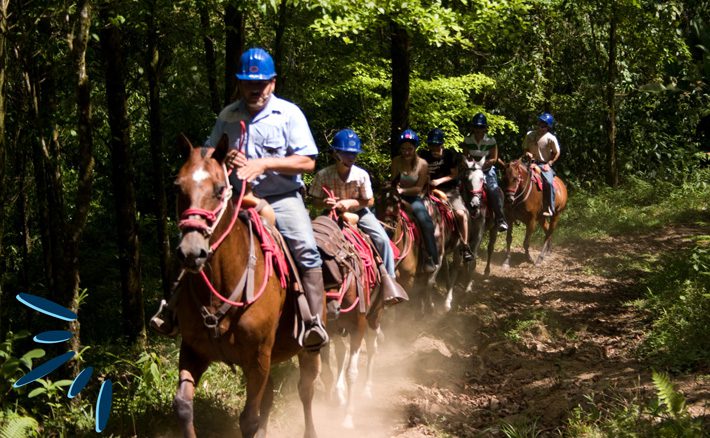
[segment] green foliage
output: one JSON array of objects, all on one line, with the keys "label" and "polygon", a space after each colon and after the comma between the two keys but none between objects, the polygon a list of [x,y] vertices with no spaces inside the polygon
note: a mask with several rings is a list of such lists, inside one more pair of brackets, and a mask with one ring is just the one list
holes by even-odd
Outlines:
[{"label": "green foliage", "polygon": [[537,425],[537,419],[531,423],[512,423],[504,422],[500,428],[501,433],[507,438],[536,438],[542,434],[542,432]]},{"label": "green foliage", "polygon": [[[654,372],[653,379],[658,395],[658,400],[648,400],[637,393],[632,395],[617,393],[584,396],[587,402],[573,409],[562,436],[596,438],[611,437],[651,437],[666,438],[677,437],[698,438],[703,436],[701,421],[690,416],[684,406],[684,397],[674,390],[668,376]],[[673,408],[665,403],[671,403]],[[666,408],[659,409],[659,405]]]},{"label": "green foliage", "polygon": [[21,438],[39,436],[39,423],[32,417],[22,415],[10,410],[6,410],[4,411],[0,411],[0,438]]},{"label": "green foliage", "polygon": [[645,299],[637,304],[650,312],[653,319],[653,325],[640,351],[643,356],[651,358],[666,366],[686,370],[704,366],[710,359],[710,341],[707,336],[710,328],[710,236],[696,236],[694,247],[673,255],[656,266],[653,273],[642,281],[646,291]]},{"label": "green foliage", "polygon": [[[10,385],[22,376],[24,368],[27,371],[31,370],[33,365],[33,360],[41,358],[45,356],[45,351],[42,349],[33,349],[24,354],[20,358],[14,356],[14,349],[13,345],[19,341],[26,338],[31,334],[25,330],[15,333],[11,331],[7,333],[6,337],[0,344],[0,381],[3,383],[0,389],[4,395],[13,390]],[[4,398],[0,400],[0,409],[5,408],[5,401],[10,398]],[[24,387],[17,390],[24,392]]]}]

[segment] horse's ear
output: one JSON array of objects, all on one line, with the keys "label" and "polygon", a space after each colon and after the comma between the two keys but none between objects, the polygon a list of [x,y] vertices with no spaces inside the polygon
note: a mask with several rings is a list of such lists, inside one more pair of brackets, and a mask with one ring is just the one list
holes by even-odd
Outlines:
[{"label": "horse's ear", "polygon": [[227,153],[229,148],[228,139],[227,133],[223,134],[215,148],[214,152],[212,153],[211,157],[216,160],[221,164],[223,164]]},{"label": "horse's ear", "polygon": [[193,148],[193,146],[189,140],[183,133],[179,133],[177,140],[177,145],[183,159],[187,159],[190,155]]}]

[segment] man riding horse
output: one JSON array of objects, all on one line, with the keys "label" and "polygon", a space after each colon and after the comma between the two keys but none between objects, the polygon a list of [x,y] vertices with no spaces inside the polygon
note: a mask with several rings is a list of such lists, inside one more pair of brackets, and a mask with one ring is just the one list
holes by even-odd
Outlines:
[{"label": "man riding horse", "polygon": [[475,151],[482,152],[487,154],[487,158],[483,165],[483,170],[485,177],[485,188],[488,201],[492,207],[496,220],[497,231],[501,232],[506,231],[508,227],[503,209],[504,203],[503,194],[498,185],[496,169],[495,164],[498,160],[499,153],[496,140],[487,134],[488,127],[485,115],[481,113],[477,113],[473,118],[473,131],[471,135],[465,137],[464,142],[464,154],[470,154]]},{"label": "man riding horse", "polygon": [[560,147],[557,138],[550,132],[554,124],[554,118],[550,113],[546,112],[538,116],[537,123],[537,129],[528,132],[523,143],[523,149],[526,157],[532,161],[543,177],[543,216],[552,217],[555,211],[555,191],[553,187],[553,182],[555,175],[552,166],[560,156]]},{"label": "man riding horse", "polygon": [[[237,169],[230,176],[230,181],[234,187],[241,187],[241,183],[250,183],[256,196],[267,201],[274,211],[276,218],[276,227],[284,238],[298,266],[310,313],[310,319],[305,321],[305,330],[299,338],[304,348],[318,351],[329,339],[322,321],[324,294],[321,259],[312,230],[311,221],[300,194],[303,184],[300,173],[313,171],[318,150],[303,112],[294,104],[273,95],[276,74],[272,57],[262,48],[252,48],[242,53],[240,70],[237,74],[241,99],[225,107],[218,116],[206,146],[215,148],[223,134],[227,134],[230,149],[225,160],[227,167]],[[173,329],[172,308],[161,308],[163,314],[153,317],[152,327],[163,334],[170,333]],[[242,137],[246,137],[246,151],[242,152],[237,149]]]}]

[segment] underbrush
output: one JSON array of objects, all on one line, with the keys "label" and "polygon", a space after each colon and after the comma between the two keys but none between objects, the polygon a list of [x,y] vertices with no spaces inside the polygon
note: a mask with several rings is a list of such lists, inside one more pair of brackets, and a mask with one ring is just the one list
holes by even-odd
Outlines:
[{"label": "underbrush", "polygon": [[652,377],[657,398],[651,399],[640,391],[631,395],[614,392],[586,395],[587,402],[573,409],[562,436],[595,438],[616,437],[681,437],[693,438],[704,436],[702,421],[694,418],[688,412],[683,395],[675,390],[667,374],[654,372]]},{"label": "underbrush", "polygon": [[649,312],[652,316],[653,324],[640,350],[642,356],[655,362],[662,366],[678,371],[696,370],[701,367],[706,367],[710,362],[710,298],[710,235],[695,236],[695,245],[691,249],[670,255],[658,263],[653,272],[641,280],[641,284],[645,291],[645,296],[634,303],[639,307]]},{"label": "underbrush", "polygon": [[621,186],[615,189],[605,186],[590,190],[579,189],[573,193],[569,200],[567,208],[562,215],[558,229],[560,241],[579,240],[624,234],[637,234],[658,229],[670,223],[695,224],[707,224],[710,220],[710,207],[707,202],[710,197],[710,169],[701,169],[691,174],[683,183],[672,183],[660,180],[653,180],[631,177]]}]

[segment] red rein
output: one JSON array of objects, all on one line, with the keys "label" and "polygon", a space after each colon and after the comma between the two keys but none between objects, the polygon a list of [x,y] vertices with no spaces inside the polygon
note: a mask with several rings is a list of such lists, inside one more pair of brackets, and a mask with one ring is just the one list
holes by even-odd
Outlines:
[{"label": "red rein", "polygon": [[[242,307],[250,304],[257,300],[264,292],[269,278],[274,271],[274,260],[279,271],[281,287],[286,287],[286,278],[287,268],[284,255],[270,234],[266,231],[257,212],[253,209],[248,209],[250,219],[254,225],[260,238],[262,250],[264,254],[265,265],[262,285],[252,301],[246,302],[240,302],[232,301],[220,294],[214,287],[204,271],[200,271],[201,276],[212,293],[220,300],[233,306]],[[221,164],[224,170],[226,187],[220,200],[219,206],[213,211],[196,208],[187,209],[182,213],[179,228],[184,231],[186,229],[197,229],[210,238],[219,223],[222,216],[227,210],[228,202],[232,195],[231,185],[229,181],[229,175],[232,170],[227,171],[225,165]],[[236,222],[245,193],[246,181],[241,184],[241,191],[237,201],[229,224],[223,233],[210,246],[210,253],[213,254],[231,232]],[[241,134],[239,140],[238,151],[243,153],[246,139],[246,126],[244,121],[240,121]],[[200,216],[204,221],[192,218],[190,216]]]}]

